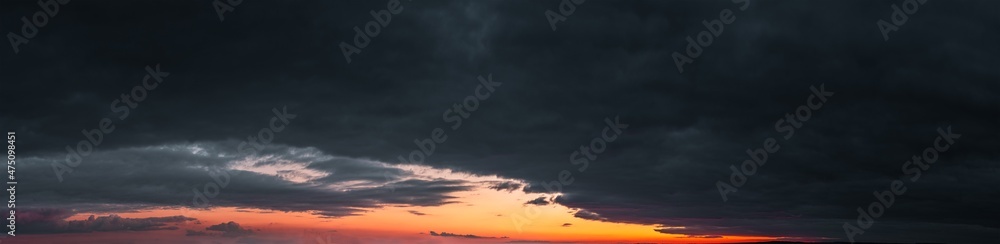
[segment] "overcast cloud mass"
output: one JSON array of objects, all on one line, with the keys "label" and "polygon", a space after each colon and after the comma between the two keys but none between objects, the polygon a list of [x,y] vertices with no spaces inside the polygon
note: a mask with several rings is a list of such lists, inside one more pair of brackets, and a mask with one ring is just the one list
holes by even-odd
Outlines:
[{"label": "overcast cloud mass", "polygon": [[[544,11],[558,9],[560,1],[401,1],[402,10],[348,64],[339,43],[354,44],[354,29],[373,19],[368,11],[386,9],[385,1],[314,1],[276,2],[244,1],[220,20],[210,3],[199,1],[77,1],[66,3],[16,54],[7,44],[0,47],[0,129],[17,132],[18,206],[41,214],[38,221],[17,226],[26,233],[86,232],[106,228],[160,229],[193,220],[183,216],[127,220],[124,225],[97,227],[99,222],[121,218],[110,214],[154,208],[194,207],[192,190],[215,180],[206,172],[227,172],[228,182],[218,197],[205,199],[213,206],[310,213],[333,219],[359,215],[387,206],[440,206],[464,202],[454,194],[484,187],[502,192],[548,193],[544,186],[570,172],[573,182],[561,187],[561,195],[520,201],[530,206],[562,205],[576,210],[576,218],[611,222],[656,225],[651,231],[711,239],[725,235],[794,237],[848,242],[843,223],[857,224],[858,208],[877,200],[872,192],[888,190],[895,179],[905,182],[906,191],[854,241],[897,242],[997,243],[1000,239],[1000,177],[1000,82],[1000,1],[927,1],[885,40],[876,22],[891,19],[892,7],[904,1],[751,1],[745,11],[732,1],[585,1],[552,30]],[[735,19],[679,73],[671,54],[685,52],[688,36],[694,37],[724,9],[732,9]],[[717,182],[730,183],[731,165],[739,166],[770,137],[781,147],[737,190],[721,197]],[[53,164],[66,164],[67,146],[74,147],[106,117],[115,127],[71,172],[58,173]],[[113,102],[140,85],[150,66],[170,74],[122,119]],[[904,165],[938,143],[939,128],[961,135],[913,182]],[[42,9],[33,1],[0,2],[0,31],[21,34],[22,18]],[[775,129],[821,88],[833,94],[791,133]],[[603,129],[616,119],[627,126],[582,168],[571,155],[593,141],[615,133]],[[249,153],[240,143],[274,125],[275,110],[295,115],[270,142]],[[446,136],[424,160],[412,161],[407,157],[439,128]],[[516,235],[473,234],[428,226],[430,238],[448,236],[457,241]],[[454,111],[467,97],[485,93],[486,78],[498,84],[464,118]],[[225,235],[244,236],[255,232],[232,223],[207,223]],[[64,221],[71,212],[106,213],[89,220]],[[419,169],[494,178],[446,178]],[[193,237],[215,234],[205,228],[187,231]],[[434,217],[417,210],[413,216]]]}]

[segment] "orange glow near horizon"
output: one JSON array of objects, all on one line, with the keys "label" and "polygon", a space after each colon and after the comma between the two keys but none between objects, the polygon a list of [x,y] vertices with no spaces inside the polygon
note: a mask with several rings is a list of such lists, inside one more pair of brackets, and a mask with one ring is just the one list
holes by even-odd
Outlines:
[{"label": "orange glow near horizon", "polygon": [[[495,241],[528,240],[578,242],[612,242],[625,241],[648,242],[711,243],[732,242],[769,241],[778,239],[773,237],[724,236],[720,238],[699,238],[676,234],[666,234],[654,231],[658,226],[607,222],[577,218],[572,215],[577,211],[558,204],[539,206],[535,209],[524,203],[543,194],[528,194],[520,191],[508,192],[483,188],[454,194],[461,202],[433,207],[387,206],[352,216],[330,218],[305,212],[287,212],[227,207],[208,210],[180,209],[159,209],[130,213],[121,213],[117,215],[127,218],[140,218],[182,215],[198,219],[198,223],[189,223],[179,229],[203,231],[206,226],[233,221],[247,228],[266,234],[300,236],[307,232],[320,233],[331,231],[338,233],[367,233],[378,236],[395,236],[399,239],[418,238],[429,238],[429,231],[454,233],[464,235],[469,234],[486,237],[496,237]],[[86,219],[91,213],[83,213],[72,216],[70,220]],[[523,223],[519,232],[515,221]],[[451,237],[433,237],[441,239],[463,239]],[[424,215],[415,214],[408,211],[415,211]],[[490,239],[475,239],[480,242]],[[564,227],[567,222],[570,226]]]},{"label": "orange glow near horizon", "polygon": [[[526,193],[521,190],[504,191],[488,188],[498,182],[513,182],[525,186],[523,181],[492,176],[476,175],[419,165],[392,165],[374,161],[365,162],[386,167],[392,167],[408,172],[407,179],[439,180],[459,180],[467,183],[472,190],[450,193],[456,202],[438,206],[411,206],[385,205],[347,216],[333,218],[307,212],[290,212],[229,207],[220,207],[209,209],[161,208],[116,214],[125,218],[143,218],[181,215],[197,219],[177,225],[175,229],[153,232],[170,232],[178,238],[184,238],[186,230],[203,231],[209,226],[232,221],[255,232],[255,236],[291,236],[300,239],[331,238],[337,243],[354,243],[399,241],[409,243],[425,240],[431,243],[502,242],[520,240],[566,242],[645,242],[708,243],[761,241],[777,241],[778,237],[724,236],[716,238],[703,238],[677,234],[667,234],[654,231],[661,226],[610,222],[578,218],[573,215],[580,210],[553,203],[541,206],[526,204],[530,200],[542,197],[551,198],[550,194]],[[297,178],[285,180],[303,182],[325,174],[321,172],[312,172],[305,169],[306,162],[292,162],[277,166],[258,167],[253,158],[234,163],[234,169],[273,175],[284,170],[298,171]],[[387,186],[370,184],[345,184],[332,186],[340,190],[367,189]],[[485,237],[474,239],[455,237],[430,236],[430,231]],[[85,220],[91,215],[102,216],[106,213],[77,213],[68,220]],[[329,161],[330,156],[315,152],[317,158]],[[84,234],[67,234],[75,238]],[[200,153],[195,146],[191,153]],[[103,233],[99,235],[112,235],[117,233]]]}]

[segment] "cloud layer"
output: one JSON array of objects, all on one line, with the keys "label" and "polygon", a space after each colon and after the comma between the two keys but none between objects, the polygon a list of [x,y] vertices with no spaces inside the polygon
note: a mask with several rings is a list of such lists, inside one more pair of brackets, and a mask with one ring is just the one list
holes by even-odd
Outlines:
[{"label": "cloud layer", "polygon": [[[824,0],[816,1],[754,1],[679,75],[670,54],[684,51],[688,38],[706,29],[701,21],[714,19],[722,9],[735,7],[730,1],[586,1],[553,32],[542,13],[559,8],[559,1],[504,2],[494,1],[405,2],[403,11],[348,65],[337,46],[354,38],[352,28],[370,20],[369,10],[384,8],[383,2],[350,3],[330,1],[284,4],[243,3],[221,23],[209,4],[179,1],[129,2],[72,2],[17,55],[0,51],[4,97],[0,127],[18,132],[22,182],[35,188],[19,194],[33,206],[116,211],[191,202],[192,190],[212,181],[210,168],[238,172],[212,205],[313,212],[332,217],[352,215],[385,204],[433,206],[456,201],[447,194],[470,189],[469,182],[420,178],[396,166],[399,157],[421,148],[413,140],[427,138],[436,127],[447,131],[447,137],[422,164],[426,166],[527,181],[526,191],[543,192],[541,184],[559,180],[563,169],[572,172],[573,181],[554,202],[578,209],[577,217],[620,222],[658,224],[661,232],[698,236],[753,235],[846,239],[841,224],[855,220],[855,209],[874,200],[872,192],[901,177],[900,166],[933,142],[936,128],[950,126],[964,136],[929,169],[859,241],[984,242],[996,239],[998,194],[1000,90],[997,1],[928,2],[885,42],[875,23],[891,17],[893,1]],[[141,81],[146,65],[159,64],[172,75],[108,135],[96,151],[59,184],[49,164],[64,160],[65,147],[86,139],[80,131],[95,128],[101,119],[114,116],[108,105]],[[810,86],[823,84],[837,94],[797,130],[750,180],[723,203],[714,183],[729,179],[729,166],[743,161],[765,138],[781,136],[773,125],[806,101]],[[268,126],[272,108],[285,106],[299,116],[256,158],[235,157],[237,143]],[[604,118],[617,116],[631,126],[581,173],[569,155],[600,135]],[[504,83],[455,131],[441,116],[475,92],[478,76],[492,73],[495,81]],[[0,22],[15,23],[38,8],[33,2],[4,3]],[[521,186],[497,184],[495,190],[518,190]],[[4,31],[18,31],[19,25],[11,24]]]},{"label": "cloud layer", "polygon": [[[455,179],[444,179],[437,176],[421,175],[414,171],[375,161],[327,155],[314,148],[299,148],[277,145],[268,145],[258,154],[244,155],[235,150],[237,142],[228,141],[130,148],[102,151],[89,156],[82,166],[67,174],[65,182],[51,181],[51,163],[62,161],[59,154],[24,159],[24,183],[33,186],[33,191],[22,192],[27,205],[87,211],[126,211],[142,208],[173,207],[238,207],[290,211],[306,211],[331,217],[348,216],[386,205],[413,206],[435,206],[456,202],[450,193],[473,189],[481,184]],[[314,175],[304,179],[299,175]]]},{"label": "cloud layer", "polygon": [[86,220],[64,220],[73,214],[69,211],[57,209],[28,209],[19,211],[18,220],[18,233],[29,234],[75,233],[100,232],[133,231],[174,230],[180,228],[176,225],[183,224],[188,221],[194,221],[195,219],[182,216],[152,217],[146,218],[124,218],[116,215],[100,216],[91,215]]}]

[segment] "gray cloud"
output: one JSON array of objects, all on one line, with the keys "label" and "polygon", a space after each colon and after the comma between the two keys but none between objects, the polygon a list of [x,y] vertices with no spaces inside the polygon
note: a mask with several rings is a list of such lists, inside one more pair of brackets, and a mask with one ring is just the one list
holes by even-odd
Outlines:
[{"label": "gray cloud", "polygon": [[499,191],[505,191],[512,192],[517,190],[521,190],[523,188],[523,184],[522,184],[515,182],[510,181],[506,181],[504,182],[500,182],[493,185],[489,186],[489,189],[493,189]]},{"label": "gray cloud", "polygon": [[607,221],[608,219],[607,218],[601,217],[601,215],[597,213],[585,210],[578,210],[574,215],[574,217],[591,220]]},{"label": "gray cloud", "polygon": [[[333,217],[353,215],[366,209],[378,208],[380,204],[394,204],[416,206],[435,206],[457,202],[448,193],[473,189],[472,183],[456,180],[430,179],[417,178],[414,173],[374,161],[330,156],[314,148],[297,148],[278,145],[267,146],[260,154],[243,156],[236,153],[235,142],[225,141],[129,148],[96,152],[71,173],[67,174],[67,182],[52,181],[47,175],[52,173],[49,164],[60,161],[61,155],[53,154],[25,159],[24,181],[37,190],[23,193],[29,205],[94,211],[114,212],[163,207],[194,207],[193,202],[197,200],[195,189],[207,194],[206,184],[220,185],[208,172],[227,172],[229,179],[224,176],[217,176],[226,186],[221,188],[217,197],[207,199],[212,207],[227,206],[290,211],[314,211],[318,214]],[[270,173],[266,170],[282,173],[271,166],[282,166],[293,171],[317,176],[300,182],[292,181],[285,175]],[[388,178],[380,176],[384,171],[394,171],[398,177]],[[335,189],[351,189],[343,192]],[[287,204],[291,200],[297,204]]]},{"label": "gray cloud", "polygon": [[137,231],[175,230],[180,228],[176,225],[183,224],[188,221],[193,221],[196,219],[182,216],[155,217],[143,218],[124,218],[117,215],[99,216],[90,215],[87,219],[81,220],[65,220],[73,214],[69,211],[60,209],[26,209],[18,211],[18,232],[28,234],[71,233]]},{"label": "gray cloud", "polygon": [[[469,234],[458,234],[446,232],[440,232],[440,233],[433,231],[429,231],[429,235],[434,236],[449,237],[470,238],[474,239],[487,238],[499,238],[497,237],[487,237]],[[506,237],[498,237],[501,238],[508,238]]]},{"label": "gray cloud", "polygon": [[206,230],[213,231],[221,232],[221,235],[225,237],[236,237],[245,236],[253,234],[252,230],[248,228],[242,228],[239,224],[232,221],[227,222],[218,224],[207,227],[206,226]]},{"label": "gray cloud", "polygon": [[542,205],[548,205],[549,203],[546,199],[546,197],[538,197],[538,198],[531,200],[525,203],[525,204]]}]

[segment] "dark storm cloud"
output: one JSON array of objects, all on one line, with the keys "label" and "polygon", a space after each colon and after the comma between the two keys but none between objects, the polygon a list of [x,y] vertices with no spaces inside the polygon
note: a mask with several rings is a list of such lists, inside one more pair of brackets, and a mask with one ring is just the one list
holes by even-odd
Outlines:
[{"label": "dark storm cloud", "polygon": [[[234,141],[225,141],[129,148],[101,151],[89,156],[89,160],[67,175],[65,182],[59,182],[45,176],[52,173],[50,164],[62,157],[57,154],[23,159],[22,183],[31,186],[32,191],[20,192],[29,206],[44,206],[76,209],[80,211],[117,212],[166,207],[202,207],[195,204],[207,201],[209,207],[228,206],[289,211],[313,211],[317,214],[330,217],[348,216],[387,204],[410,206],[435,206],[457,202],[449,193],[473,189],[472,183],[458,180],[430,179],[415,178],[414,172],[400,170],[378,162],[327,155],[314,148],[296,148],[278,145],[265,146],[260,154],[238,155]],[[277,172],[293,171],[315,178],[294,178],[268,172],[269,166],[280,166],[287,170],[273,170]],[[399,171],[396,178],[358,177],[364,175],[376,175],[388,170]],[[195,191],[206,196],[215,191],[206,186],[210,184],[220,189],[218,195],[199,198]]]},{"label": "dark storm cloud", "polygon": [[[896,1],[754,1],[679,75],[669,55],[686,47],[685,37],[705,30],[702,21],[715,18],[722,9],[735,7],[730,1],[589,1],[552,32],[542,12],[558,7],[558,1],[503,2],[491,1],[405,2],[403,11],[347,65],[336,44],[353,39],[352,28],[371,20],[368,11],[383,8],[385,3],[302,2],[286,4],[244,3],[221,24],[207,2],[71,2],[16,55],[1,51],[3,114],[0,127],[18,131],[19,153],[45,159],[18,171],[46,191],[28,191],[35,202],[79,196],[77,202],[173,204],[191,190],[168,182],[209,182],[203,169],[218,162],[129,149],[203,141],[243,140],[267,125],[271,107],[286,106],[299,116],[274,142],[298,148],[314,147],[327,154],[347,157],[343,163],[315,163],[307,167],[351,179],[395,182],[403,172],[353,164],[350,159],[373,159],[392,163],[418,147],[413,140],[427,138],[433,128],[444,128],[449,136],[424,163],[431,166],[526,180],[528,191],[543,191],[538,183],[557,181],[561,170],[571,170],[574,181],[555,202],[613,221],[691,227],[674,233],[709,236],[737,234],[845,238],[841,224],[855,220],[855,209],[874,200],[872,193],[901,177],[900,166],[934,140],[936,128],[950,126],[964,136],[905,193],[858,241],[899,241],[982,242],[995,239],[998,223],[984,216],[999,216],[997,186],[1000,109],[998,75],[998,3],[992,1],[928,2],[885,42],[874,22],[888,18]],[[462,188],[450,182],[396,182],[414,194],[362,190],[353,196],[309,197],[324,192],[275,177],[250,173],[238,175],[215,202],[298,210],[335,202],[321,211],[335,217],[353,213],[378,201],[431,205],[451,202],[443,194]],[[99,149],[159,163],[133,165],[132,161],[91,155],[68,178],[73,184],[57,185],[47,162],[61,160],[65,147],[85,138],[79,131],[96,128],[99,118],[115,116],[108,104],[140,82],[144,66],[158,63],[172,75],[108,135]],[[773,123],[805,102],[810,86],[821,84],[837,94],[805,123],[728,202],[722,203],[714,182],[729,179],[728,166],[746,160],[745,150],[776,134]],[[617,116],[631,126],[581,173],[568,155],[600,134],[604,117]],[[502,86],[453,132],[441,114],[474,92],[477,76],[490,73]],[[33,2],[3,3],[2,31],[19,31],[19,18],[38,10]],[[304,205],[288,206],[268,199],[302,200]],[[150,191],[160,186],[177,187],[154,195]],[[339,182],[331,175],[317,181]]]}]

